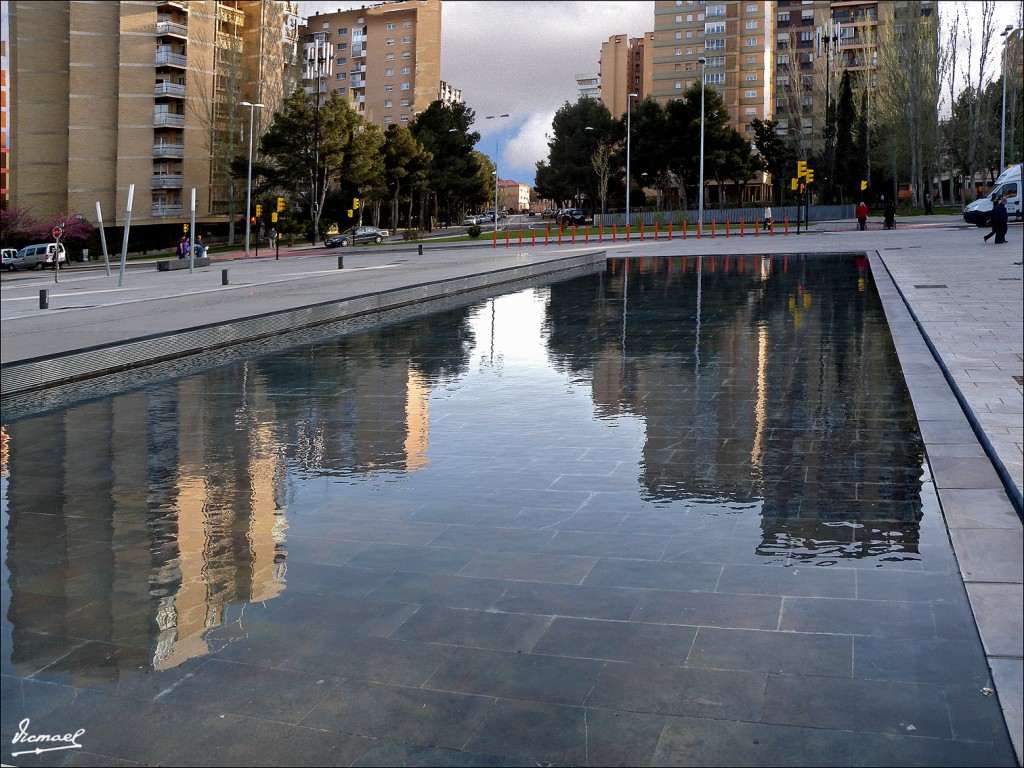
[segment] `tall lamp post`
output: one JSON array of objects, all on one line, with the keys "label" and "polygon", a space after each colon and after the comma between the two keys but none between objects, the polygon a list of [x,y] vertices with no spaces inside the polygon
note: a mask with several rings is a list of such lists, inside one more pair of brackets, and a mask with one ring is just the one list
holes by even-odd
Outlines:
[{"label": "tall lamp post", "polygon": [[632,99],[637,98],[639,93],[629,93],[627,96],[627,139],[626,162],[626,183],[625,214],[627,237],[630,230],[630,199],[631,177],[630,167],[631,153],[631,109]]},{"label": "tall lamp post", "polygon": [[700,127],[700,151],[699,172],[698,213],[698,236],[702,235],[703,217],[704,185],[704,168],[705,104],[706,59],[706,57],[699,57],[698,62],[701,66],[701,104]]},{"label": "tall lamp post", "polygon": [[1005,129],[1006,107],[1006,82],[1008,78],[1008,74],[1006,64],[1006,48],[1010,33],[1014,31],[1013,25],[1007,25],[1001,35],[1004,39],[1003,46],[1002,59],[1003,65],[1002,70],[1002,104],[1001,127],[1000,160],[1000,174],[1005,168]]},{"label": "tall lamp post", "polygon": [[246,217],[245,258],[249,258],[251,228],[251,205],[252,183],[252,161],[253,141],[254,113],[256,108],[262,109],[265,105],[243,101],[239,105],[250,108],[250,122],[249,135],[248,158],[247,194]]},{"label": "tall lamp post", "polygon": [[[496,137],[495,175],[495,191],[494,216],[493,220],[495,233],[497,232],[498,224],[498,189],[499,185],[498,162],[498,156],[500,152],[500,139]],[[485,120],[509,118],[509,114],[505,114],[485,116]]]}]

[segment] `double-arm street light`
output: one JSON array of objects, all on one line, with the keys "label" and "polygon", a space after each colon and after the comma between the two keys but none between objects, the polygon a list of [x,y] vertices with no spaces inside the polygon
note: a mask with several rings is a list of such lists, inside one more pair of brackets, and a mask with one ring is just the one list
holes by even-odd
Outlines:
[{"label": "double-arm street light", "polygon": [[629,93],[627,96],[627,138],[626,161],[626,187],[625,208],[626,230],[628,235],[630,227],[630,199],[631,177],[630,167],[631,153],[631,109],[632,99],[637,98],[639,93]]},{"label": "double-arm street light", "polygon": [[[498,163],[498,156],[500,152],[500,137],[496,137],[495,161],[495,191],[494,216],[493,220],[495,233],[497,231],[498,225],[498,188],[499,184]],[[485,120],[509,118],[509,114],[505,114],[485,116]]]},{"label": "double-arm street light", "polygon": [[700,127],[700,145],[698,211],[698,237],[702,233],[703,217],[704,185],[704,143],[705,127],[704,129],[705,118],[704,114],[705,106],[706,57],[699,57],[698,62],[701,66],[701,104]]},{"label": "double-arm street light", "polygon": [[248,157],[247,197],[246,218],[245,257],[249,258],[251,228],[251,205],[252,183],[252,163],[254,120],[254,115],[255,109],[264,107],[264,104],[253,103],[246,101],[242,101],[239,106],[250,107],[250,117]]},{"label": "double-arm street light", "polygon": [[1006,65],[1006,48],[1009,41],[1009,36],[1014,30],[1013,25],[1007,25],[1001,35],[1004,39],[1002,57],[1002,104],[1001,127],[1000,160],[1000,174],[1005,168],[1005,141],[1006,95],[1006,84],[1008,77],[1008,73]]}]

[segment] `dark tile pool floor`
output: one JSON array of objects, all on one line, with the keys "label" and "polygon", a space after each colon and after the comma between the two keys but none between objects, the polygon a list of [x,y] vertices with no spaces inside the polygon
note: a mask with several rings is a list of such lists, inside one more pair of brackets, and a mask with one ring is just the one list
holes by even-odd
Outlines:
[{"label": "dark tile pool floor", "polygon": [[3,761],[10,764],[331,765],[1014,765],[1013,753],[933,486],[918,427],[867,266],[860,258],[746,258],[612,260],[606,271],[415,320],[4,423],[2,690]]}]

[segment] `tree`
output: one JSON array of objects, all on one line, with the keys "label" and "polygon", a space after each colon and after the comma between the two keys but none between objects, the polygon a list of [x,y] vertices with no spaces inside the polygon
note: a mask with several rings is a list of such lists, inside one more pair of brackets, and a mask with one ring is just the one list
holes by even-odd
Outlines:
[{"label": "tree", "polygon": [[[289,190],[305,203],[311,214],[314,235],[319,236],[321,216],[328,189],[337,183],[345,170],[364,175],[354,183],[363,181],[367,172],[363,159],[356,156],[365,143],[355,135],[360,129],[367,133],[363,119],[335,90],[323,105],[317,107],[314,96],[297,89],[284,103],[281,111],[275,114],[271,126],[260,142],[260,151],[267,164],[260,168],[278,188]],[[379,143],[384,141],[378,130]]]},{"label": "tree", "polygon": [[760,156],[760,168],[771,175],[773,192],[771,200],[781,203],[782,186],[787,168],[795,161],[791,148],[779,133],[779,121],[769,119],[763,120],[758,118],[751,121],[754,132],[754,144]]},{"label": "tree", "polygon": [[391,227],[398,229],[399,207],[403,182],[411,189],[412,180],[426,168],[430,162],[425,149],[405,126],[390,124],[385,132],[384,157],[385,174],[384,174],[385,184],[391,196]]},{"label": "tree", "polygon": [[608,185],[611,166],[611,151],[609,146],[602,141],[594,152],[591,161],[592,166],[597,177],[598,193],[600,200],[602,216],[605,213]]},{"label": "tree", "polygon": [[486,197],[485,192],[489,185],[481,186],[479,182],[479,162],[472,151],[480,139],[479,133],[470,130],[475,120],[475,112],[464,103],[449,104],[436,100],[415,117],[410,127],[412,133],[430,155],[425,182],[426,188],[433,193],[434,215],[438,217],[440,201],[444,202],[446,226],[450,221],[451,207],[475,203]]},{"label": "tree", "polygon": [[611,129],[611,116],[606,106],[596,99],[581,98],[574,104],[565,102],[555,115],[552,122],[553,134],[549,139],[548,170],[537,184],[539,194],[561,202],[578,199],[582,193],[591,201],[599,198],[597,180],[594,173],[591,160],[599,140],[594,131],[586,131],[587,127]]},{"label": "tree", "polygon": [[856,157],[854,146],[854,127],[856,123],[856,110],[854,106],[853,95],[849,70],[843,70],[838,101],[836,106],[835,159],[833,166],[833,177],[830,184],[833,194],[838,193],[840,203],[844,203],[844,193],[850,194],[854,192],[853,180]]},{"label": "tree", "polygon": [[0,242],[5,247],[17,248],[30,243],[34,238],[34,234],[40,224],[31,214],[29,208],[11,207],[5,201],[0,209]]}]

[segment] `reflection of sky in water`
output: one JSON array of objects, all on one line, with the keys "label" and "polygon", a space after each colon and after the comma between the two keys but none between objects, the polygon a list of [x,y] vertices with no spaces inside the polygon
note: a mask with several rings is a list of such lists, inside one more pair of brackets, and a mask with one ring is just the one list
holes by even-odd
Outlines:
[{"label": "reflection of sky in water", "polygon": [[[810,565],[911,563],[922,560],[924,531],[936,536],[933,500],[919,437],[877,299],[851,261],[705,260],[699,282],[690,258],[611,263],[608,272],[500,297],[382,330],[304,347],[5,425],[3,609],[4,669],[22,675],[64,661],[92,640],[116,644],[118,660],[89,672],[104,680],[140,667],[170,668],[209,652],[206,637],[234,607],[311,589],[309,563],[347,564],[379,546],[404,547],[402,559],[358,566],[344,585],[326,582],[318,588],[366,597],[390,574],[439,557],[505,550],[513,534],[531,537],[525,550],[686,563]],[[573,550],[573,539],[598,542]]]}]

